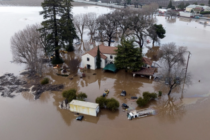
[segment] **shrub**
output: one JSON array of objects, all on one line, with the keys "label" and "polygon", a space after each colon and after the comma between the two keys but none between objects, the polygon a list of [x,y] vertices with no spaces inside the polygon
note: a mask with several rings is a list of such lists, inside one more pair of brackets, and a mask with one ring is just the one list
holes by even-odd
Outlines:
[{"label": "shrub", "polygon": [[47,78],[45,78],[41,80],[41,84],[44,85],[49,83],[49,79]]},{"label": "shrub", "polygon": [[87,97],[87,95],[85,93],[81,92],[77,95],[77,99],[83,101],[85,97],[86,99]]},{"label": "shrub", "polygon": [[200,14],[210,14],[210,11],[202,11],[204,12],[200,12]]},{"label": "shrub", "polygon": [[143,95],[144,99],[147,99],[148,101],[153,100],[157,98],[157,94],[155,93],[144,92]]},{"label": "shrub", "polygon": [[71,89],[69,90],[63,91],[62,93],[63,97],[67,99],[68,103],[72,101],[74,99],[76,99],[76,90],[75,89]]},{"label": "shrub", "polygon": [[143,107],[147,106],[147,105],[149,101],[150,100],[145,99],[141,97],[139,97],[137,101],[136,101],[139,107]]},{"label": "shrub", "polygon": [[159,97],[163,96],[162,95],[162,91],[159,91],[158,94]]},{"label": "shrub", "polygon": [[144,107],[148,105],[151,100],[155,100],[157,98],[157,94],[156,93],[144,92],[143,94],[143,98],[141,97],[140,96],[136,102],[137,103],[139,107]]},{"label": "shrub", "polygon": [[106,97],[100,96],[102,97],[97,97],[95,101],[95,102],[99,104],[100,108],[104,108],[105,105],[107,107],[105,108],[112,110],[112,111],[116,110],[119,106],[119,102],[115,99],[114,98],[108,99],[104,98]]},{"label": "shrub", "polygon": [[117,109],[118,109],[119,105],[119,103],[116,99],[112,98],[110,99],[105,99],[107,100],[106,103],[106,107],[111,110],[113,111]]},{"label": "shrub", "polygon": [[104,108],[104,107],[106,104],[106,98],[102,96],[101,97],[97,97],[95,101],[97,103],[98,103],[100,108]]}]

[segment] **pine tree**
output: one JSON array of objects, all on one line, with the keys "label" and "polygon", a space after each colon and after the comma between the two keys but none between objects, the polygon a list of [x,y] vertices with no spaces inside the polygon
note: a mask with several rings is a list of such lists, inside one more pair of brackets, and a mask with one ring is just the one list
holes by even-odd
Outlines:
[{"label": "pine tree", "polygon": [[123,40],[121,44],[123,45],[118,45],[117,54],[116,58],[115,59],[115,64],[118,69],[125,69],[127,72],[127,70],[131,72],[133,71],[137,71],[140,70],[143,64],[142,58],[141,51],[139,51],[139,48],[135,48],[134,43],[133,45],[134,41],[132,40]]},{"label": "pine tree", "polygon": [[101,67],[101,59],[99,47],[98,45],[97,57],[96,60],[96,65],[99,70]]},{"label": "pine tree", "polygon": [[66,50],[70,52],[73,51],[74,51],[73,43],[73,39],[77,38],[76,31],[76,30],[72,21],[73,21],[72,17],[73,17],[71,13],[72,3],[71,5],[72,0],[64,0],[63,9],[64,7],[64,14],[62,15],[61,22],[62,34],[62,38],[64,42],[64,44],[63,45]]},{"label": "pine tree", "polygon": [[46,36],[46,40],[48,45],[46,49],[50,52],[54,51],[55,53],[54,63],[58,64],[63,62],[59,54],[59,49],[61,48],[62,40],[61,34],[61,29],[59,25],[60,20],[58,17],[64,13],[64,10],[61,5],[63,0],[44,0],[44,1],[42,4],[43,11],[40,12],[41,16],[42,14],[44,18],[44,21],[41,23],[43,27],[40,29],[38,30],[41,32],[41,36]]},{"label": "pine tree", "polygon": [[173,7],[172,4],[172,0],[170,0],[169,4],[168,4],[167,8],[172,8]]}]

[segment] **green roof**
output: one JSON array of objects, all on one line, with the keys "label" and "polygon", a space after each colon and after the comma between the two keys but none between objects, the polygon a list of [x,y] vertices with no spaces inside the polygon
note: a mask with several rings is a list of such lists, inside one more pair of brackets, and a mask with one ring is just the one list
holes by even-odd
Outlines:
[{"label": "green roof", "polygon": [[115,65],[110,63],[111,64],[107,64],[103,70],[108,70],[114,72],[116,72],[117,69]]}]

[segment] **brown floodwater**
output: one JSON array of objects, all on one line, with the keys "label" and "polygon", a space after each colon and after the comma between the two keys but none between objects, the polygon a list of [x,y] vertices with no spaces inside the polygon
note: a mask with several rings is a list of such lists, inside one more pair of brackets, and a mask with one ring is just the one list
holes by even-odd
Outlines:
[{"label": "brown floodwater", "polygon": [[[165,95],[158,100],[150,105],[157,110],[157,115],[139,119],[127,120],[126,113],[120,107],[118,111],[113,112],[102,109],[98,117],[85,116],[83,121],[79,122],[75,120],[75,114],[67,110],[63,110],[58,107],[59,103],[63,98],[60,92],[44,92],[38,100],[34,100],[33,94],[29,93],[22,93],[18,94],[13,98],[6,98],[0,97],[0,140],[7,140],[20,139],[27,140],[43,140],[55,140],[62,139],[81,140],[88,139],[86,140],[129,139],[167,140],[175,140],[179,139],[184,140],[210,140],[210,108],[210,88],[209,84],[210,78],[209,74],[210,50],[210,26],[204,26],[193,20],[186,20],[177,18],[175,21],[169,21],[162,17],[158,17],[158,23],[163,25],[166,29],[166,37],[160,43],[174,42],[178,45],[186,46],[192,54],[189,63],[188,71],[192,74],[192,83],[189,87],[185,87],[182,99],[180,90],[174,90],[170,98]],[[109,89],[111,93],[107,97],[115,97],[121,104],[126,103],[133,109],[139,109],[134,101],[129,99],[132,96],[141,96],[144,91],[156,92],[162,90],[164,94],[167,94],[167,89],[161,86],[157,83],[145,77],[132,77],[132,75],[122,70],[116,73],[104,72],[101,70],[85,70],[86,77],[80,78],[81,73],[78,69],[80,60],[80,56],[71,53],[62,55],[66,59],[66,63],[70,68],[71,75],[67,77],[56,76],[56,69],[51,68],[46,72],[46,76],[50,77],[52,84],[65,84],[65,90],[75,88],[79,92],[85,92],[88,96],[87,101],[94,102],[96,97],[101,96],[105,88]],[[11,55],[9,49],[8,40],[1,40],[1,43],[5,43],[5,47],[0,47],[10,56],[6,56],[3,62],[1,60],[0,65],[2,66],[7,62],[11,60]],[[16,71],[11,69],[16,68],[21,71],[25,68],[12,63],[6,66],[10,72]],[[121,97],[120,92],[125,89],[128,94],[126,97]],[[5,69],[1,66],[0,73],[6,73]],[[152,52],[149,52],[145,55],[150,56]],[[149,50],[145,49],[144,54]]]}]

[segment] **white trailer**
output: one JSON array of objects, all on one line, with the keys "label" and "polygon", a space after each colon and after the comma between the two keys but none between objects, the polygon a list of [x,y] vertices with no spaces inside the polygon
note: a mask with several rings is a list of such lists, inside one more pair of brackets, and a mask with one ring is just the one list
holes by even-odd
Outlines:
[{"label": "white trailer", "polygon": [[84,101],[72,100],[70,103],[70,111],[77,113],[79,113],[93,116],[97,116],[97,114],[98,114],[100,110],[99,108],[99,104],[95,103],[88,102]]},{"label": "white trailer", "polygon": [[179,12],[181,17],[189,17],[189,18],[194,16],[194,14],[189,12]]},{"label": "white trailer", "polygon": [[136,118],[139,117],[137,118],[144,117],[154,115],[155,115],[155,110],[153,109],[147,109],[138,111],[135,110],[131,111],[128,113],[127,114],[127,118],[130,120],[134,119],[132,118]]}]

